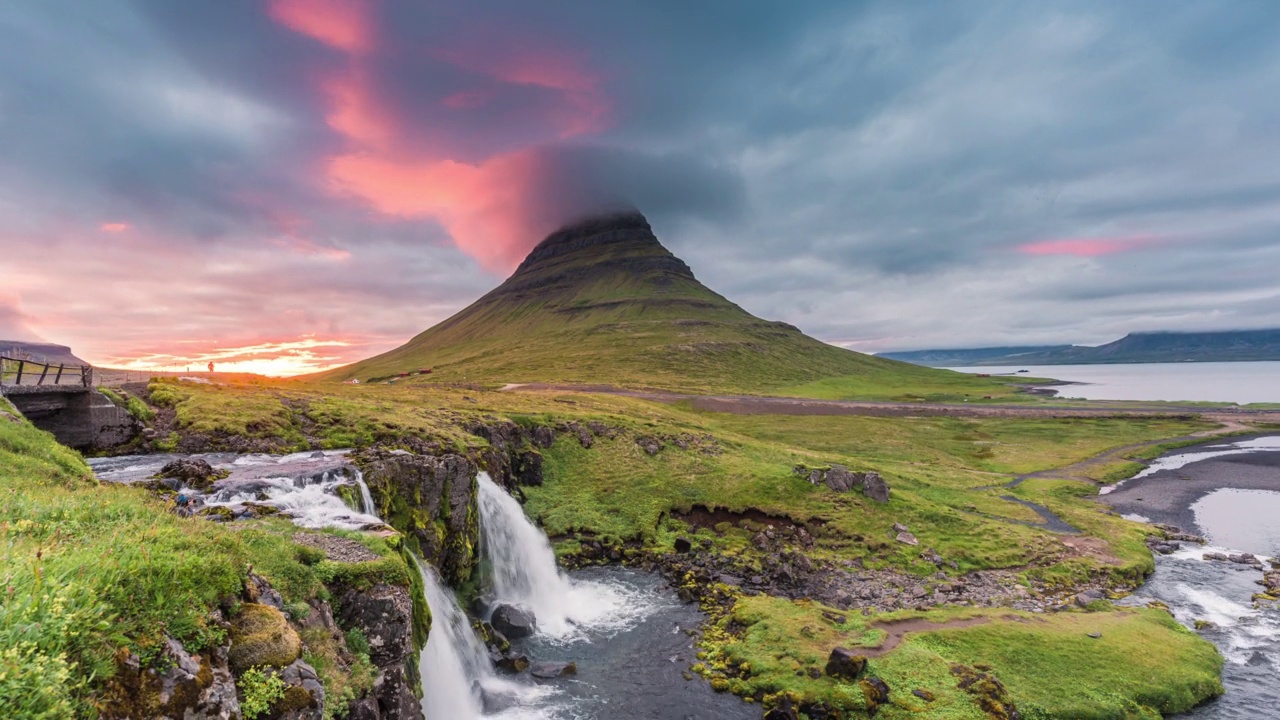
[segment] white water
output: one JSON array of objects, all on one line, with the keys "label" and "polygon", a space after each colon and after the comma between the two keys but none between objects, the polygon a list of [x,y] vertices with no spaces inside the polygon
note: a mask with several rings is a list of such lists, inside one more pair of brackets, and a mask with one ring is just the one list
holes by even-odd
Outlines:
[{"label": "white water", "polygon": [[361,494],[362,510],[364,513],[375,516],[379,516],[376,506],[372,498],[370,490],[367,484],[363,479],[362,473],[357,472],[356,481]]},{"label": "white water", "polygon": [[[307,528],[361,529],[381,522],[378,516],[354,511],[335,493],[336,488],[347,483],[348,479],[344,473],[325,471],[321,477],[308,479],[268,478],[261,481],[266,487],[240,492],[226,490],[205,496],[206,504],[212,506],[234,506],[249,502],[255,502],[277,508],[282,513],[292,518],[297,525]],[[259,493],[265,493],[267,500],[259,500]],[[359,484],[364,485],[357,471],[356,477]]]},{"label": "white water", "polygon": [[524,509],[486,473],[479,474],[481,548],[492,567],[494,603],[516,605],[532,613],[542,635],[568,642],[581,638],[586,630],[607,634],[632,627],[652,611],[652,600],[615,583],[574,582],[557,567],[555,554],[546,535],[525,517]]}]

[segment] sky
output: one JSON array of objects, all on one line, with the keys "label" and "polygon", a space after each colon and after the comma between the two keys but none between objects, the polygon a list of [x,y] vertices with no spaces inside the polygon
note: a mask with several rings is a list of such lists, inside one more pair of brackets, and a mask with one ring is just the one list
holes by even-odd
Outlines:
[{"label": "sky", "polygon": [[1280,16],[1280,5],[1262,0],[1160,2],[760,2],[741,0],[492,1],[366,0],[44,0],[0,5],[0,337],[64,343],[95,364],[141,368],[201,367],[212,360],[225,369],[288,375],[343,364],[393,348],[497,286],[541,238],[568,220],[604,207],[633,204],[703,282],[758,316],[792,323],[815,337],[861,351],[1047,343],[1098,344],[1134,331],[1280,327]]}]

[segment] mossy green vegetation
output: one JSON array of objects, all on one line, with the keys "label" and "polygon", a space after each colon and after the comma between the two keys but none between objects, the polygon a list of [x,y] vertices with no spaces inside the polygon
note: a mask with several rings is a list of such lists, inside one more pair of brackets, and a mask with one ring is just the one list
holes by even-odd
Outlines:
[{"label": "mossy green vegetation", "polygon": [[198,519],[179,518],[166,504],[142,489],[97,483],[80,456],[27,423],[0,419],[0,587],[11,588],[0,597],[0,707],[23,710],[14,717],[93,717],[97,693],[116,670],[113,658],[124,647],[148,664],[158,659],[166,635],[181,642],[194,654],[226,640],[224,630],[210,622],[210,611],[239,594],[250,569],[268,579],[291,604],[326,595],[326,582],[367,583],[383,580],[407,585],[408,567],[385,539],[360,536],[359,540],[383,557],[377,561],[353,564],[317,561],[290,539],[298,529],[284,519],[270,518],[229,527]]},{"label": "mossy green vegetation", "polygon": [[[985,720],[989,717],[957,682],[957,664],[992,674],[1005,686],[1023,718],[1157,718],[1185,710],[1223,691],[1218,677],[1223,661],[1216,651],[1159,609],[1135,608],[1049,614],[970,608],[895,613],[871,619],[855,613],[839,613],[812,602],[759,596],[745,597],[703,637],[698,669],[729,691],[744,695],[792,694],[808,703],[821,702],[832,708],[862,710],[866,699],[856,682],[829,677],[823,670],[832,647],[869,648],[866,675],[882,678],[892,690],[889,704],[881,707],[877,716],[891,719],[925,716],[950,720]],[[924,619],[936,628],[907,633],[893,651],[876,655],[886,635],[876,624],[913,618]],[[981,623],[948,629],[947,623],[976,619]],[[921,689],[929,701],[912,693]]]}]

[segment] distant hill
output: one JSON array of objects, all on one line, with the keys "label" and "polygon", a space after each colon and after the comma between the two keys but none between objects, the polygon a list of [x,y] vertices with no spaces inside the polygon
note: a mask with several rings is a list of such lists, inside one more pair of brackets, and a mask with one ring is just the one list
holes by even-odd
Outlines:
[{"label": "distant hill", "polygon": [[1043,346],[918,351],[885,353],[879,356],[935,367],[1128,363],[1254,361],[1280,360],[1280,329],[1204,332],[1167,332],[1133,333],[1113,342],[1098,346]]},{"label": "distant hill", "polygon": [[690,268],[659,243],[645,218],[636,212],[588,219],[552,234],[533,249],[509,279],[468,307],[392,351],[321,375],[321,379],[370,381],[430,368],[433,380],[567,383],[749,392],[791,386],[826,378],[855,376],[860,384],[907,386],[951,375],[832,346],[807,336],[791,325],[759,319],[698,282]]},{"label": "distant hill", "polygon": [[90,364],[74,355],[69,347],[51,343],[9,340],[0,340],[0,355],[21,359],[25,359],[52,364],[81,365]]}]

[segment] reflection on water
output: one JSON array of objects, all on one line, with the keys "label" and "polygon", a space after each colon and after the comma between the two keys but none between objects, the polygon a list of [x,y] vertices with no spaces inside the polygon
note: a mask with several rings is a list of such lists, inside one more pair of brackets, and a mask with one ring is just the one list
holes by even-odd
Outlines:
[{"label": "reflection on water", "polygon": [[1177,401],[1252,403],[1280,403],[1280,362],[1153,363],[1080,365],[961,367],[951,369],[967,373],[1014,374],[1025,368],[1027,377],[1050,378],[1084,384],[1055,387],[1061,397],[1098,400]]},{"label": "reflection on water", "polygon": [[1197,525],[1216,544],[1246,552],[1271,556],[1280,556],[1280,492],[1261,490],[1247,490],[1224,488],[1208,494],[1192,505]]}]

